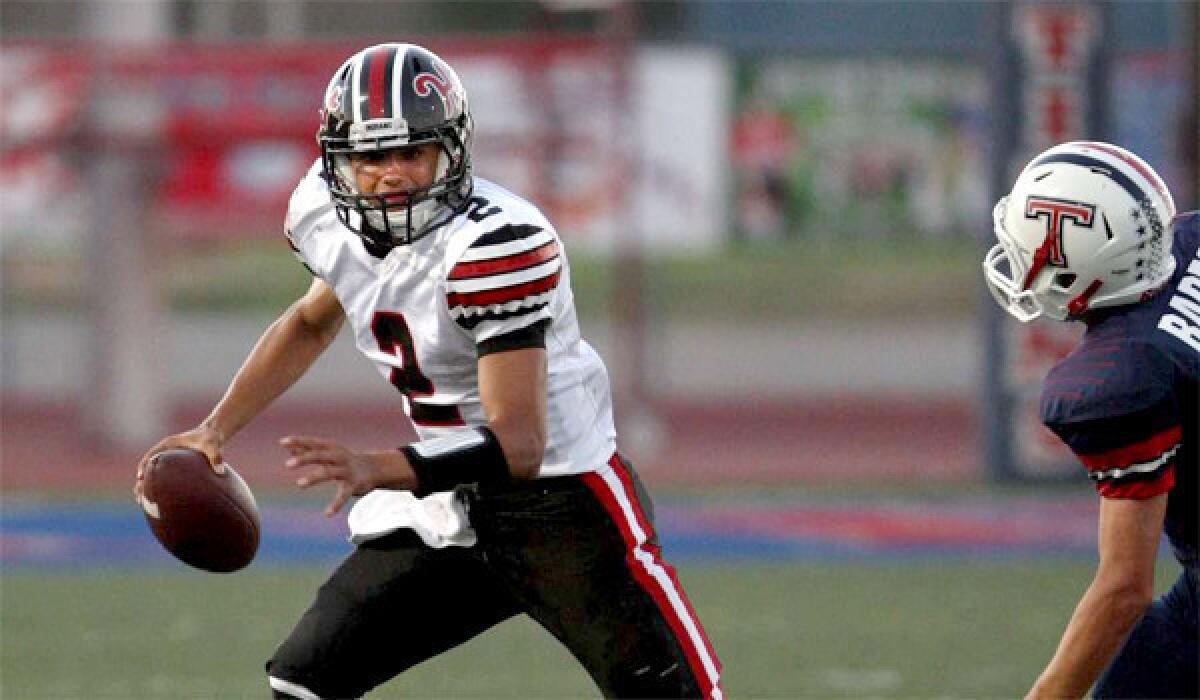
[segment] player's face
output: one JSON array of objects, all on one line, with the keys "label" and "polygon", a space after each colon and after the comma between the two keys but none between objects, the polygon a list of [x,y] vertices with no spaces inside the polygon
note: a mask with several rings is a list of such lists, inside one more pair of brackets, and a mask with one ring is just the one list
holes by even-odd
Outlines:
[{"label": "player's face", "polygon": [[426,143],[417,145],[351,155],[350,162],[358,191],[362,194],[377,194],[400,193],[428,187],[434,182],[440,149],[436,143]]}]

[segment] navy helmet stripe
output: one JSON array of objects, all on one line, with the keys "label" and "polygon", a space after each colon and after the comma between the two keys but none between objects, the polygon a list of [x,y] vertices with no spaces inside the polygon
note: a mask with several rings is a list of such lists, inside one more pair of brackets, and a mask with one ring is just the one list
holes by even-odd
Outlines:
[{"label": "navy helmet stripe", "polygon": [[1109,163],[1099,159],[1084,155],[1068,153],[1052,153],[1032,163],[1029,168],[1056,163],[1067,163],[1096,169],[1102,172],[1129,193],[1139,205],[1147,198],[1143,189],[1132,179]]}]

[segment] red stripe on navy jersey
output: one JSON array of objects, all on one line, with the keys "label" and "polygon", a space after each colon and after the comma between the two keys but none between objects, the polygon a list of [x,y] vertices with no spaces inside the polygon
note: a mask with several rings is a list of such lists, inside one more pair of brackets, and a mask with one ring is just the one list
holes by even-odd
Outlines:
[{"label": "red stripe on navy jersey", "polygon": [[461,306],[486,306],[516,301],[548,291],[557,285],[560,273],[556,271],[549,276],[524,283],[500,288],[468,293],[448,293],[447,298],[448,303],[451,308]]},{"label": "red stripe on navy jersey", "polygon": [[1099,471],[1124,467],[1153,460],[1160,457],[1171,448],[1178,444],[1182,438],[1182,427],[1176,425],[1139,442],[1119,448],[1098,453],[1077,455],[1088,471]]},{"label": "red stripe on navy jersey", "polygon": [[550,241],[536,249],[493,259],[470,262],[460,262],[452,268],[448,279],[455,280],[494,275],[511,272],[536,265],[558,257],[559,249],[556,241]]},{"label": "red stripe on navy jersey", "polygon": [[368,108],[366,118],[370,119],[383,117],[387,116],[386,109],[386,102],[388,65],[390,61],[390,55],[395,50],[391,48],[378,48],[367,57],[368,77]]},{"label": "red stripe on navy jersey", "polygon": [[1171,201],[1164,183],[1155,174],[1143,164],[1130,158],[1124,153],[1104,143],[1096,142],[1086,142],[1088,146],[1113,156],[1119,159],[1135,169],[1158,193],[1164,202]]},{"label": "red stripe on navy jersey", "polygon": [[1175,475],[1174,464],[1168,464],[1155,478],[1122,482],[1120,481],[1107,480],[1097,483],[1096,487],[1099,494],[1106,498],[1139,500],[1153,497],[1171,490],[1175,482]]},{"label": "red stripe on navy jersey", "polygon": [[620,504],[603,477],[593,472],[580,476],[609,514],[626,544],[628,551],[626,558],[632,576],[655,603],[680,645],[696,680],[707,679],[710,685],[716,680],[716,685],[705,690],[705,698],[721,697],[719,681],[710,677],[700,657],[700,652],[662,585],[636,556],[639,550],[649,554],[654,564],[666,573],[694,626],[699,631],[710,658],[719,672],[720,665],[703,630],[674,574],[674,570],[661,559],[660,548],[648,541],[654,534],[618,457],[614,454],[609,463],[621,483],[626,500],[630,503],[635,520],[646,537],[646,541],[639,542]]}]

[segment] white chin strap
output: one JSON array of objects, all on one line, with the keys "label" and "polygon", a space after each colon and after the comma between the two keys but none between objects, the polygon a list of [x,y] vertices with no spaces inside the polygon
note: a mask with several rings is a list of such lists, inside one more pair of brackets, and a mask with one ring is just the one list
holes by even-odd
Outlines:
[{"label": "white chin strap", "polygon": [[414,237],[420,234],[427,224],[432,221],[442,205],[435,200],[430,199],[418,203],[410,209],[406,208],[387,211],[387,222],[390,226],[385,226],[384,219],[384,213],[378,210],[365,210],[364,215],[368,224],[377,231],[389,230],[396,234],[402,235],[408,229],[410,210],[412,219],[412,233]]},{"label": "white chin strap", "polygon": [[990,249],[983,262],[982,266],[989,291],[1001,308],[1023,323],[1031,322],[1043,314],[1043,307],[1035,297],[1032,291],[1020,289],[1019,282],[1012,277],[1010,273],[1014,268],[1009,255],[999,243]]}]

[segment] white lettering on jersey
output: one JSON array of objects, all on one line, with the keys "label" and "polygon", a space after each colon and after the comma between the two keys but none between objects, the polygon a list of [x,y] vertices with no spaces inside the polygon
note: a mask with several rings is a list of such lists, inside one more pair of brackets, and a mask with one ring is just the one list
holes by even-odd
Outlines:
[{"label": "white lettering on jersey", "polygon": [[1193,348],[1196,352],[1200,354],[1200,250],[1197,250],[1197,258],[1191,262],[1175,293],[1167,304],[1178,313],[1165,313],[1159,320],[1157,328],[1171,335]]}]

